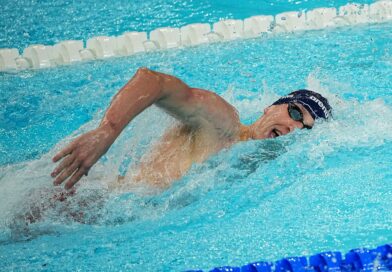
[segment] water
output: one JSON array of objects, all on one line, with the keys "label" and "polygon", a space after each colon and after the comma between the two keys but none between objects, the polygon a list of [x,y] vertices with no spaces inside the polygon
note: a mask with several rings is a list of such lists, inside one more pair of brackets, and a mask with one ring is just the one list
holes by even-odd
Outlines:
[{"label": "water", "polygon": [[[310,254],[327,250],[346,250],[363,246],[374,247],[392,240],[392,211],[388,204],[392,202],[391,145],[392,141],[391,44],[392,40],[391,23],[277,36],[269,39],[262,38],[145,54],[124,58],[84,63],[45,70],[1,74],[0,125],[0,271],[83,270],[178,271],[194,268],[208,268],[224,265],[239,265],[258,260],[273,260],[292,255]],[[137,161],[150,145],[173,120],[152,108],[134,120],[113,147],[80,184],[77,195],[64,202],[55,202],[42,216],[41,221],[26,227],[18,217],[31,207],[48,204],[53,191],[49,174],[52,169],[51,156],[74,137],[97,125],[112,96],[133,74],[140,65],[176,75],[192,86],[214,90],[238,108],[245,124],[257,119],[264,108],[278,97],[294,89],[309,87],[326,95],[334,108],[334,121],[319,124],[311,131],[299,131],[278,139],[241,143],[212,157],[205,163],[196,165],[169,190],[148,196],[138,193],[110,193],[105,190],[106,182],[125,170],[128,164]]]},{"label": "water", "polygon": [[[151,31],[159,27],[180,27],[192,23],[213,23],[223,19],[243,19],[255,15],[274,15],[281,12],[296,10],[306,10],[318,7],[336,7],[346,4],[348,0],[320,0],[316,1],[300,0],[250,0],[246,1],[228,0],[216,0],[212,1],[204,0],[151,0],[147,1],[135,0],[131,1],[123,0],[78,1],[60,0],[53,1],[21,0],[0,0],[2,11],[0,15],[0,48],[17,48],[22,51],[26,47],[32,44],[54,44],[63,40],[75,39],[86,40],[94,36],[105,35],[113,35],[117,36],[127,31]],[[363,4],[374,2],[371,0],[358,0],[354,2]]]}]

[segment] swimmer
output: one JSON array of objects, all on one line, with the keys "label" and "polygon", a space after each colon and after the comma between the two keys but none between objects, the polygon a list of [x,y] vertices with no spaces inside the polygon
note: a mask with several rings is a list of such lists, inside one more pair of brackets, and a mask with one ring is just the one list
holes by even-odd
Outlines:
[{"label": "swimmer", "polygon": [[285,135],[297,129],[311,129],[318,118],[327,119],[331,116],[331,108],[326,98],[315,92],[307,90],[299,90],[291,93],[281,98],[264,110],[264,114],[253,124],[248,126],[241,124],[237,110],[220,96],[210,91],[191,87],[176,77],[144,68],[140,68],[129,82],[115,95],[100,124],[97,128],[78,137],[53,157],[53,162],[61,161],[51,174],[55,185],[65,184],[65,189],[71,189],[107,151],[128,123],[148,107],[154,104],[179,121],[177,126],[168,129],[158,143],[147,153],[143,157],[136,167],[130,174],[117,180],[118,185],[126,183],[146,183],[155,187],[166,188],[174,181],[182,177],[193,164],[203,162],[210,156],[238,142],[250,140],[273,138]]}]

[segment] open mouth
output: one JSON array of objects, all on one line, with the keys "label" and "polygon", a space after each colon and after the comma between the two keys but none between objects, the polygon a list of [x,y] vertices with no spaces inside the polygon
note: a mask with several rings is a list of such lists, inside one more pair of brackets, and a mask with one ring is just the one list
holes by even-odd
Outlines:
[{"label": "open mouth", "polygon": [[276,129],[273,129],[271,132],[271,138],[275,138],[281,136],[282,135],[280,131]]}]

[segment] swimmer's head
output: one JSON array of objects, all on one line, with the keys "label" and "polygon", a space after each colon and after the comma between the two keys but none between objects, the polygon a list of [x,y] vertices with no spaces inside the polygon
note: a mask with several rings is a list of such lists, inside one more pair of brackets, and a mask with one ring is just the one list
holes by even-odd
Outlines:
[{"label": "swimmer's head", "polygon": [[293,92],[287,95],[282,97],[271,105],[276,105],[292,103],[296,103],[300,104],[307,110],[314,120],[320,118],[325,119],[329,119],[331,115],[331,111],[332,109],[328,102],[328,100],[320,94],[306,89],[302,89]]},{"label": "swimmer's head", "polygon": [[280,98],[270,106],[264,110],[264,115],[255,122],[251,127],[251,138],[258,139],[273,138],[287,134],[294,131],[295,129],[312,128],[316,119],[329,119],[331,116],[331,107],[329,104],[327,99],[318,93],[308,90],[298,90]]}]

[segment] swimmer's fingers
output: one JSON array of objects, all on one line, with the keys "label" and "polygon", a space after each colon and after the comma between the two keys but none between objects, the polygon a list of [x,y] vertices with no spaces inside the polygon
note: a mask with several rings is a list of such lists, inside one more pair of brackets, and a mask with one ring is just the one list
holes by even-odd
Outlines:
[{"label": "swimmer's fingers", "polygon": [[65,185],[66,190],[67,189],[71,189],[83,176],[84,175],[89,171],[87,169],[87,172],[85,168],[79,168],[72,176],[67,182]]},{"label": "swimmer's fingers", "polygon": [[72,175],[75,171],[75,170],[79,168],[79,161],[75,160],[72,164],[64,169],[61,173],[54,181],[54,185],[58,185],[60,184],[66,179]]},{"label": "swimmer's fingers", "polygon": [[64,148],[53,157],[52,160],[54,162],[56,162],[67,155],[69,155],[72,151],[74,147],[73,143],[70,144],[66,147]]},{"label": "swimmer's fingers", "polygon": [[75,159],[75,157],[71,154],[62,161],[61,162],[53,171],[51,174],[51,175],[53,178],[57,176],[57,175],[63,171],[63,169],[67,167],[72,164]]}]

